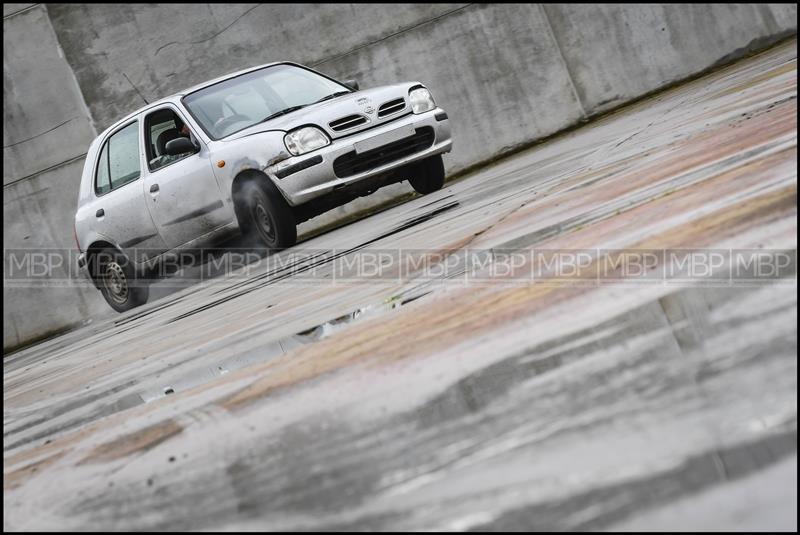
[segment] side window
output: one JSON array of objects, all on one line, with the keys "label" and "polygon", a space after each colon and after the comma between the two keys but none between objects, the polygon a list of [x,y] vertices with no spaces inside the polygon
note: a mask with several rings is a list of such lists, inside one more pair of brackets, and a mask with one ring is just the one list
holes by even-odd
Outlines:
[{"label": "side window", "polygon": [[138,138],[138,122],[134,122],[115,133],[107,140],[100,154],[96,175],[95,190],[98,194],[102,194],[140,178],[140,158]]},{"label": "side window", "polygon": [[96,192],[99,194],[107,193],[111,188],[108,165],[108,143],[106,143],[103,148],[99,159],[96,178]]},{"label": "side window", "polygon": [[112,136],[109,141],[109,169],[112,189],[116,188],[139,178],[140,174],[140,158],[138,138],[138,121],[121,130]]},{"label": "side window", "polygon": [[188,127],[175,112],[168,108],[149,113],[145,121],[145,143],[147,151],[148,168],[152,171],[159,169],[193,154],[193,151],[177,155],[166,154],[166,143],[179,137],[187,137],[196,142]]}]

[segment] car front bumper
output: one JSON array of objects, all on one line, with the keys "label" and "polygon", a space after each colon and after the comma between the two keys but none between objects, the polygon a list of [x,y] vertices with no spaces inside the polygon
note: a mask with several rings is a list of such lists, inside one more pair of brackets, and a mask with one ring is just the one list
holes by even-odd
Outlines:
[{"label": "car front bumper", "polygon": [[[451,131],[447,115],[440,107],[420,114],[410,114],[380,126],[333,140],[330,145],[303,155],[286,159],[264,169],[292,206],[298,206],[339,189],[355,184],[362,180],[380,175],[389,175],[391,171],[416,161],[435,155],[448,152],[452,149]],[[391,139],[393,131],[399,131],[410,128],[417,130],[427,127],[432,128],[434,135],[432,144],[422,149],[359,173],[341,178],[334,173],[334,162],[339,158],[355,151],[357,144],[361,146],[368,144],[387,136]]]}]

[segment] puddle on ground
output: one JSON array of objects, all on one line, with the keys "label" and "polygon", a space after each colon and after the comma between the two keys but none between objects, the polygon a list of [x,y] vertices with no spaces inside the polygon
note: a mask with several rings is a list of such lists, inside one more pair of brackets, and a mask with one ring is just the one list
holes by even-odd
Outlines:
[{"label": "puddle on ground", "polygon": [[296,336],[307,342],[320,340],[328,336],[334,332],[346,326],[361,316],[369,312],[376,307],[368,306],[356,310],[350,313],[340,316],[329,321],[315,326],[311,328],[296,334]]},{"label": "puddle on ground", "polygon": [[[166,377],[154,386],[140,391],[131,391],[112,402],[99,406],[94,410],[75,418],[69,419],[57,427],[56,431],[65,431],[106,416],[123,411],[138,405],[151,402],[210,382],[233,371],[275,359],[298,347],[319,341],[346,327],[354,321],[375,316],[401,307],[433,292],[426,283],[386,299],[382,303],[365,306],[289,336],[267,343],[256,352],[230,357],[204,367],[196,368],[178,376]],[[63,415],[115,393],[134,388],[135,380],[113,389],[84,397],[65,405],[53,413],[33,420],[15,429],[16,432],[35,427],[46,422],[56,416]],[[48,436],[53,432],[52,427],[32,434],[16,442],[4,445],[5,450],[21,446]]]},{"label": "puddle on ground", "polygon": [[212,365],[190,371],[157,386],[138,393],[143,402],[150,402],[174,394],[179,393],[214,380],[233,371],[275,359],[298,347],[319,341],[345,328],[357,320],[377,316],[388,311],[397,309],[432,293],[430,289],[415,288],[399,295],[391,296],[379,304],[373,304],[362,307],[292,335],[269,342],[257,351],[224,359]]}]

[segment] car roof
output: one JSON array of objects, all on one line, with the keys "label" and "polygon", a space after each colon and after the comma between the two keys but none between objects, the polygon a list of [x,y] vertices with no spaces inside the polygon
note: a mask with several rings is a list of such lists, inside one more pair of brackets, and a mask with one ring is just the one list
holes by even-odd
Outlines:
[{"label": "car roof", "polygon": [[103,137],[108,131],[116,128],[136,116],[145,111],[162,105],[168,103],[175,103],[181,98],[186,95],[234,77],[274,65],[283,64],[300,65],[290,61],[277,61],[243,69],[206,81],[175,93],[148,104],[125,116],[121,119],[115,122],[101,133],[98,138]]}]

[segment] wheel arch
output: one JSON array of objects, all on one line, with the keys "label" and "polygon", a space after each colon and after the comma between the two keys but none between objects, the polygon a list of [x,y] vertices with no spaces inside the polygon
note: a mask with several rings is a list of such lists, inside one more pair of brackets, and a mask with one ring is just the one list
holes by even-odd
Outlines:
[{"label": "wheel arch", "polygon": [[231,184],[231,197],[233,204],[236,217],[240,228],[244,229],[243,222],[244,213],[241,211],[244,206],[243,201],[247,191],[247,185],[255,183],[261,186],[267,191],[279,196],[285,200],[285,196],[273,182],[267,174],[262,171],[255,169],[246,169],[239,172],[234,178]]}]

